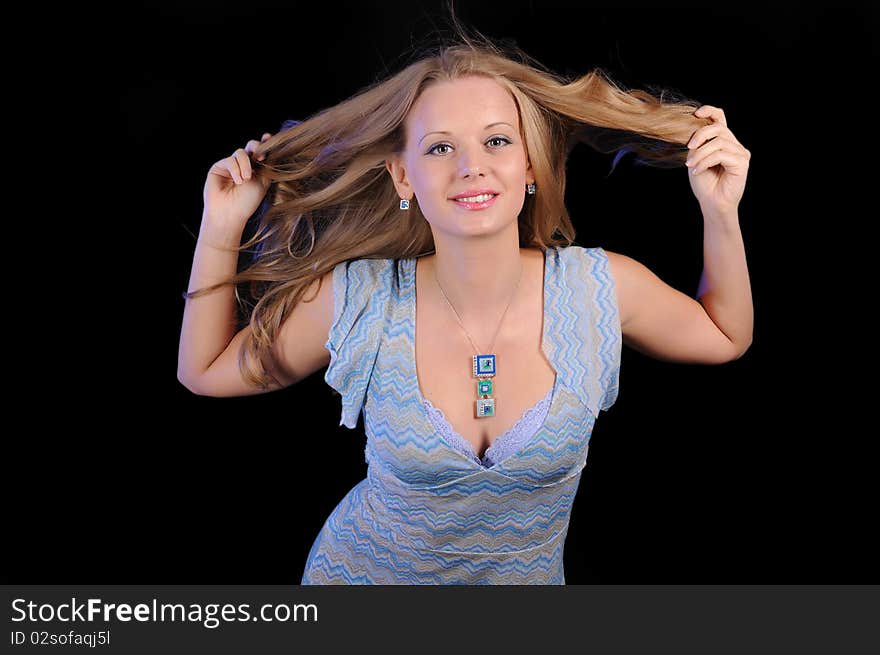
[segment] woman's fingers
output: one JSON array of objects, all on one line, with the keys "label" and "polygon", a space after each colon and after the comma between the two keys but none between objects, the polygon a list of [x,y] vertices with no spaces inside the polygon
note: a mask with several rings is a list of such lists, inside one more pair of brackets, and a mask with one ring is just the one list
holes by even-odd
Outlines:
[{"label": "woman's fingers", "polygon": [[236,184],[241,184],[249,175],[249,165],[248,156],[243,148],[238,148],[229,159],[229,169]]},{"label": "woman's fingers", "polygon": [[[249,155],[253,155],[257,147],[264,141],[268,138],[271,137],[271,133],[264,133],[260,141],[253,139],[248,141],[245,147],[245,152]],[[257,159],[258,161],[264,159],[265,155],[261,154]]]},{"label": "woman's fingers", "polygon": [[246,143],[245,150],[249,155],[253,155],[254,152],[257,146],[259,146],[261,142],[256,140],[251,140]]},{"label": "woman's fingers", "polygon": [[[272,136],[271,133],[264,133],[260,141],[254,140],[249,140],[244,148],[240,148],[235,151],[231,157],[227,158],[228,163],[226,167],[230,174],[236,184],[240,184],[252,178],[253,174],[250,157],[261,143]],[[265,159],[265,155],[261,155],[256,158],[258,162]]]},{"label": "woman's fingers", "polygon": [[[261,143],[272,136],[272,134],[270,133],[264,133],[261,139],[260,143]],[[256,158],[259,162],[265,159],[265,154],[262,154]]]}]

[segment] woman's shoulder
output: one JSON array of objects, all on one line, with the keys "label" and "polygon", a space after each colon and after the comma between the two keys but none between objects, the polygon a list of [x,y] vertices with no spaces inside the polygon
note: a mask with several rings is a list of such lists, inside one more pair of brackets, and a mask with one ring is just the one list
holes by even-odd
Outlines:
[{"label": "woman's shoulder", "polygon": [[601,255],[605,253],[604,249],[600,246],[584,246],[576,244],[572,244],[567,246],[554,246],[553,249],[559,252],[562,256],[577,257]]},{"label": "woman's shoulder", "polygon": [[396,268],[397,260],[382,258],[359,258],[341,261],[334,268],[334,272],[335,276],[344,277],[352,281],[364,283],[372,281],[377,282],[385,278]]},{"label": "woman's shoulder", "polygon": [[334,295],[336,299],[337,308],[341,309],[340,305],[344,305],[356,313],[360,310],[356,307],[364,307],[368,303],[374,304],[383,297],[387,296],[395,284],[397,267],[394,259],[357,258],[340,262],[334,267],[333,274]]},{"label": "woman's shoulder", "polygon": [[359,270],[379,271],[384,270],[394,265],[399,260],[384,258],[353,258],[355,259],[344,260],[337,264],[337,268],[353,268]]},{"label": "woman's shoulder", "polygon": [[554,246],[549,249],[547,255],[548,259],[553,258],[553,263],[567,270],[596,273],[600,274],[608,267],[609,254],[602,246],[583,246],[575,244],[565,246]]}]

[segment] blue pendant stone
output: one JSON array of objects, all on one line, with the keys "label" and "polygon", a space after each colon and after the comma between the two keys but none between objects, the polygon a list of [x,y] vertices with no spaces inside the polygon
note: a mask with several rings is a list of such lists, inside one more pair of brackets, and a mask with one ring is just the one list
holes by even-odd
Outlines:
[{"label": "blue pendant stone", "polygon": [[474,355],[473,359],[474,371],[474,376],[496,375],[496,356],[493,354],[488,354],[486,355]]}]

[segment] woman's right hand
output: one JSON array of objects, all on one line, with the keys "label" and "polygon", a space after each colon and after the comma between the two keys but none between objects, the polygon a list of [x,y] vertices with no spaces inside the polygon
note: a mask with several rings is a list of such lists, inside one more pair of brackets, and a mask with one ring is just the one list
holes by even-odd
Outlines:
[{"label": "woman's right hand", "polygon": [[[251,160],[255,147],[273,135],[265,133],[260,141],[249,140],[244,148],[239,148],[230,156],[220,160],[213,164],[209,171],[203,192],[204,204],[203,220],[210,221],[212,230],[218,230],[233,236],[235,232],[239,237],[248,219],[252,216],[262,201],[271,182],[262,176],[254,173]],[[256,161],[262,161],[266,155],[260,155]]]}]

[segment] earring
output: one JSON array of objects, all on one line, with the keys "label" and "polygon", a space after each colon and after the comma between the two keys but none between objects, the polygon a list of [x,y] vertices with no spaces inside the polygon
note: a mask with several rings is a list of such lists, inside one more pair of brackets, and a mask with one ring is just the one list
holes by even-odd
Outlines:
[{"label": "earring", "polygon": [[409,209],[410,201],[406,199],[400,199],[400,209],[404,210],[408,210]]},{"label": "earring", "polygon": [[529,183],[531,184],[527,184],[527,193],[532,195],[536,193],[536,185],[533,183]]}]

